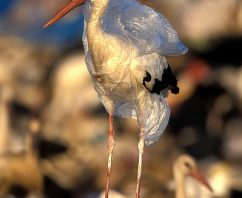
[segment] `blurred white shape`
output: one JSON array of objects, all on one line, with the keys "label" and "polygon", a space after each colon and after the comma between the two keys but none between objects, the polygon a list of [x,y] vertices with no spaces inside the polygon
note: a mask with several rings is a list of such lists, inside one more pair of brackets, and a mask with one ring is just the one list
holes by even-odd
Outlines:
[{"label": "blurred white shape", "polygon": [[[110,190],[109,193],[109,197],[112,198],[128,198],[126,196],[122,195],[122,194],[117,192],[117,191]],[[102,192],[100,196],[98,197],[101,198],[105,198],[105,192]]]},{"label": "blurred white shape", "polygon": [[100,103],[98,99],[97,95],[94,89],[93,90],[93,85],[92,80],[87,70],[85,62],[85,57],[80,52],[73,54],[62,61],[59,65],[54,75],[53,86],[53,94],[52,99],[50,105],[50,111],[52,111],[52,115],[60,117],[64,115],[70,114],[74,114],[82,111],[83,110],[89,110],[95,107]]},{"label": "blurred white shape", "polygon": [[233,119],[229,121],[226,123],[224,139],[223,150],[226,157],[231,160],[242,160],[242,135],[241,131],[242,127],[241,118],[236,118],[238,119]]},{"label": "blurred white shape", "polygon": [[193,3],[189,2],[185,8],[184,6],[183,15],[182,26],[185,36],[194,39],[202,40],[221,35],[226,35],[229,31],[230,33],[234,30],[239,27],[236,23],[237,19],[236,15],[239,10],[237,11],[238,6],[237,5],[237,0],[218,0],[214,1],[208,0],[198,0]]},{"label": "blurred white shape", "polygon": [[214,195],[218,196],[219,197],[225,197],[229,195],[229,193],[231,186],[231,181],[232,171],[228,164],[224,163],[217,163],[211,166],[209,171],[210,173],[210,180],[214,190]]},{"label": "blurred white shape", "polygon": [[8,150],[9,152],[10,135],[11,133],[9,117],[9,103],[11,100],[13,96],[13,94],[11,88],[5,85],[3,85],[0,90],[0,155],[5,154]]},{"label": "blurred white shape", "polygon": [[235,96],[241,101],[242,101],[242,88],[241,90],[242,84],[242,64],[239,68],[229,67],[225,67],[218,70],[216,74],[217,80],[228,92]]}]

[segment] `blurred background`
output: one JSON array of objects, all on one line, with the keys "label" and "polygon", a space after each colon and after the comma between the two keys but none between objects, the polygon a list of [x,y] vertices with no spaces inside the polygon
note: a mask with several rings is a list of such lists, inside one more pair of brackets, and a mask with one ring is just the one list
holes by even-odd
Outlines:
[{"label": "blurred background", "polygon": [[[108,116],[98,99],[85,65],[82,42],[83,18],[80,7],[47,30],[41,27],[66,0],[21,0],[0,0],[0,198],[20,197],[45,198],[99,198],[105,186],[106,175]],[[156,198],[161,197],[167,198],[174,197],[174,184],[172,166],[176,158],[183,153],[189,154],[196,159],[200,168],[209,181],[214,190],[213,195],[190,178],[186,181],[188,188],[188,197],[205,198],[242,198],[242,0],[144,0],[141,2],[152,7],[166,16],[178,33],[181,39],[189,48],[189,53],[179,57],[169,57],[168,61],[179,80],[180,93],[176,96],[170,95],[167,99],[171,107],[171,118],[166,131],[159,141],[146,149],[144,159],[143,179],[141,192],[143,197]],[[134,197],[136,181],[138,154],[137,146],[138,140],[138,128],[135,120],[115,118],[115,134],[116,144],[114,154],[111,187],[114,193],[110,198]]]}]

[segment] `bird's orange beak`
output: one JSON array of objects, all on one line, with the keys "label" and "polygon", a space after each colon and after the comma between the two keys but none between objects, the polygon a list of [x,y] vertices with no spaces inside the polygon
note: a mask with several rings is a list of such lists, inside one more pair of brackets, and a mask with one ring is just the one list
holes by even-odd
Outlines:
[{"label": "bird's orange beak", "polygon": [[44,26],[44,28],[46,28],[54,23],[67,14],[75,8],[85,3],[86,0],[69,0],[69,2],[64,5],[56,14],[56,15],[49,20]]},{"label": "bird's orange beak", "polygon": [[198,181],[210,190],[210,192],[213,192],[213,190],[203,175],[198,172],[199,171],[195,169],[191,171],[189,175],[196,179]]}]

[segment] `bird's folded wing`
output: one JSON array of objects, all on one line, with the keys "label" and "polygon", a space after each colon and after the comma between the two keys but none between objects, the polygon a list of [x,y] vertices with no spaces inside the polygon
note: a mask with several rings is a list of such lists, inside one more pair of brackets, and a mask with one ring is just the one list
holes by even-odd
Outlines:
[{"label": "bird's folded wing", "polygon": [[187,47],[183,45],[179,39],[176,31],[172,27],[166,18],[152,9],[148,7],[141,4],[134,0],[130,0],[129,2],[125,0],[126,1],[112,1],[103,19],[103,23],[105,27],[105,31],[110,33],[114,33],[119,35],[120,39],[127,39],[133,43],[137,48],[140,54],[142,55],[147,53],[156,52],[162,55],[176,55],[183,54],[187,52]]},{"label": "bird's folded wing", "polygon": [[[138,50],[139,55],[142,55],[153,52],[156,52],[162,55],[166,55],[171,56],[176,55],[183,54],[187,52],[187,47],[183,45],[178,36],[176,31],[172,27],[166,18],[151,8],[141,4],[135,0],[111,0],[109,5],[102,19],[104,31],[110,34],[115,34],[116,38],[117,37],[125,42],[131,42]],[[90,16],[92,5],[91,1],[88,1],[85,6],[84,11],[85,20],[87,21]]]}]

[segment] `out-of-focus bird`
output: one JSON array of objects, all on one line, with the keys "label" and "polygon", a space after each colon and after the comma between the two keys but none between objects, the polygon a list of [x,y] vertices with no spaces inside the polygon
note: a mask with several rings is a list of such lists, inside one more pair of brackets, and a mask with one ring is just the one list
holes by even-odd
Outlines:
[{"label": "out-of-focus bird", "polygon": [[[61,126],[56,122],[62,122],[65,117],[72,117],[77,115],[81,113],[87,114],[87,112],[101,104],[93,88],[91,78],[87,70],[85,62],[85,56],[80,53],[71,54],[66,58],[61,61],[53,75],[52,82],[52,87],[53,93],[51,101],[46,110],[44,114],[45,116],[45,125],[54,125]],[[48,135],[51,132],[48,130]],[[53,131],[53,129],[50,130]]]},{"label": "out-of-focus bird", "polygon": [[[199,40],[199,45],[195,46],[200,48],[206,44],[211,43],[211,39],[217,39],[222,36],[241,34],[241,22],[240,15],[242,7],[240,0],[235,0],[227,1],[221,0],[214,2],[207,0],[199,0],[195,3],[191,3],[188,1],[184,2],[184,5],[182,11],[182,16],[180,16],[181,20],[182,31],[186,37],[198,42]],[[217,17],[210,17],[214,15]]]},{"label": "out-of-focus bird", "polygon": [[216,77],[216,81],[224,87],[229,93],[237,98],[239,98],[238,99],[241,105],[242,97],[242,88],[241,90],[242,82],[242,67],[240,66],[239,68],[227,67],[223,67],[217,70],[215,75]]},{"label": "out-of-focus bird", "polygon": [[137,118],[140,128],[140,138],[138,146],[139,152],[138,173],[136,191],[136,197],[139,197],[144,146],[149,145],[158,140],[165,129],[169,120],[170,110],[164,98],[168,89],[176,95],[179,91],[176,79],[164,55],[177,55],[185,53],[187,49],[180,41],[175,30],[171,26],[165,17],[154,11],[154,10],[139,3],[135,0],[71,0],[43,27],[47,27],[79,5],[85,4],[84,9],[85,25],[83,37],[83,41],[86,55],[86,63],[93,80],[95,89],[98,93],[99,97],[109,114],[109,124],[110,122],[108,146],[109,151],[107,180],[106,189],[106,198],[108,197],[112,155],[114,146],[113,131],[113,115],[129,118]]},{"label": "out-of-focus bird", "polygon": [[176,191],[176,198],[184,198],[186,197],[185,186],[185,180],[187,176],[190,176],[194,178],[206,187],[212,192],[213,191],[211,187],[203,176],[199,173],[195,160],[190,156],[186,155],[181,155],[183,156],[178,157],[174,164],[173,169],[175,179]]},{"label": "out-of-focus bird", "polygon": [[5,154],[5,153],[9,151],[9,147],[8,146],[10,142],[10,133],[9,108],[9,104],[13,96],[12,96],[13,94],[11,88],[7,87],[6,85],[2,85],[2,87],[0,90],[0,113],[1,111],[0,118],[0,156]]},{"label": "out-of-focus bird", "polygon": [[30,128],[26,137],[25,142],[26,140],[25,147],[25,151],[21,153],[11,153],[10,151],[0,155],[0,172],[1,170],[0,181],[1,184],[0,189],[0,197],[5,196],[11,188],[16,187],[24,190],[29,195],[37,196],[41,196],[43,188],[43,177],[39,166],[37,154],[33,147],[33,143],[34,137],[38,132],[39,128],[39,123],[34,119],[30,124]]},{"label": "out-of-focus bird", "polygon": [[241,167],[240,165],[238,166],[232,163],[230,163],[223,161],[217,161],[210,165],[208,170],[210,183],[214,191],[213,196],[216,197],[233,197],[231,193],[234,190],[241,193],[242,189],[242,176]]}]

